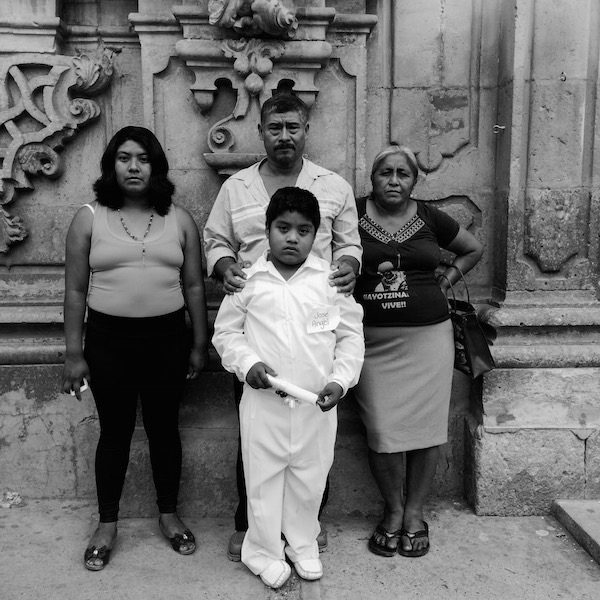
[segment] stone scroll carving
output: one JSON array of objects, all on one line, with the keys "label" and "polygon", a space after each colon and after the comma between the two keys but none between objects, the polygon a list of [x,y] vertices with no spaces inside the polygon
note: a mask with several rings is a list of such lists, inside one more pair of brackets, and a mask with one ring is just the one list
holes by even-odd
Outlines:
[{"label": "stone scroll carving", "polygon": [[[204,154],[207,164],[222,174],[229,174],[256,161],[263,150],[257,135],[257,125],[262,104],[279,86],[290,88],[311,107],[318,93],[315,77],[332,54],[332,45],[325,40],[326,25],[335,17],[335,10],[313,10],[312,18],[302,24],[302,39],[290,39],[296,36],[298,26],[292,2],[283,3],[278,0],[214,0],[208,4],[208,21],[214,26],[212,39],[209,31],[202,30],[205,37],[194,37],[198,30],[192,30],[191,23],[203,24],[203,15],[177,13],[177,17],[184,23],[184,39],[176,42],[176,52],[196,75],[191,90],[202,112],[207,113],[211,110],[219,89],[216,84],[225,81],[229,82],[236,95],[235,107],[230,115],[214,124],[208,133],[208,145],[211,152]],[[186,37],[186,24],[193,33],[191,37]],[[235,37],[231,37],[227,29],[233,29]]]},{"label": "stone scroll carving", "polygon": [[286,7],[278,0],[210,0],[208,5],[210,25],[229,28],[246,37],[255,37],[267,34],[282,37],[291,38],[295,36],[298,24],[294,11]]},{"label": "stone scroll carving", "polygon": [[95,59],[83,54],[77,57],[45,54],[18,54],[0,62],[0,253],[6,253],[12,245],[25,239],[28,231],[19,216],[9,213],[8,206],[15,201],[18,191],[33,188],[30,177],[34,175],[43,175],[52,178],[59,177],[62,169],[59,153],[80,128],[97,119],[101,111],[99,106],[91,97],[100,94],[109,84],[113,71],[111,51],[105,51]]}]

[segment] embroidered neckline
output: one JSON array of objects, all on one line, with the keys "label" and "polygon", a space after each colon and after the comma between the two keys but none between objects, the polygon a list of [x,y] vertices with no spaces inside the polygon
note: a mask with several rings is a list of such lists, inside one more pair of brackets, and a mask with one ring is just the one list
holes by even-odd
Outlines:
[{"label": "embroidered neckline", "polygon": [[378,240],[384,243],[394,242],[398,243],[402,243],[406,241],[416,234],[425,224],[421,218],[417,213],[394,234],[389,233],[365,213],[361,218],[359,222],[360,227],[373,237]]}]

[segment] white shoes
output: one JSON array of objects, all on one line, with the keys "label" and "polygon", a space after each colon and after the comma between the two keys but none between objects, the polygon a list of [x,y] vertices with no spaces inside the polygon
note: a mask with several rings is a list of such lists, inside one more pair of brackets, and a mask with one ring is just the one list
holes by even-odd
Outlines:
[{"label": "white shoes", "polygon": [[[291,569],[285,560],[279,560],[274,562],[262,572],[260,573],[260,577],[264,584],[274,589],[280,588],[289,578],[291,574]],[[319,558],[302,560],[294,563],[294,566],[299,577],[305,580],[312,581],[320,579],[323,574],[323,567]]]},{"label": "white shoes", "polygon": [[316,558],[317,559],[311,559],[301,560],[293,564],[299,577],[306,580],[311,581],[317,580],[321,578],[323,574],[323,567],[320,559]]},{"label": "white shoes", "polygon": [[291,574],[291,567],[283,560],[274,561],[274,562],[262,572],[260,573],[260,577],[264,584],[274,589],[281,587],[289,578]]}]

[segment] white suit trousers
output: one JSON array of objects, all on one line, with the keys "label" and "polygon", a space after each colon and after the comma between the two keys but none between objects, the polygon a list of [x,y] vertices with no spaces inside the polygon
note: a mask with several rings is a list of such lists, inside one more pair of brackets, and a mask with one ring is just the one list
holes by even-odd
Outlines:
[{"label": "white suit trousers", "polygon": [[299,402],[291,409],[273,390],[255,390],[246,384],[240,405],[240,422],[241,442],[248,501],[248,528],[242,547],[242,562],[257,576],[275,561],[284,559],[284,552],[293,561],[318,558],[317,536],[319,532],[318,514],[328,474],[333,462],[337,423],[337,410],[323,411],[311,404]]}]

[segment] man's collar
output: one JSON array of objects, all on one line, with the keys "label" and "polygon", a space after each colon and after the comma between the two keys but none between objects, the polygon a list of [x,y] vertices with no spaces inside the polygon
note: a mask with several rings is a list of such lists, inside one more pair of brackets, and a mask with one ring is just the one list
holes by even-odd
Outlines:
[{"label": "man's collar", "polygon": [[[250,187],[253,183],[260,175],[259,171],[260,167],[267,159],[265,158],[251,166],[231,175],[230,178],[241,180],[246,187]],[[303,157],[303,161],[302,168],[298,176],[298,181],[302,177],[306,176],[314,180],[321,176],[330,174],[330,171],[318,165]]]}]

